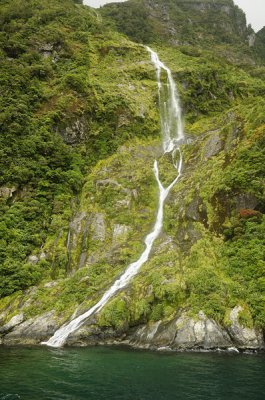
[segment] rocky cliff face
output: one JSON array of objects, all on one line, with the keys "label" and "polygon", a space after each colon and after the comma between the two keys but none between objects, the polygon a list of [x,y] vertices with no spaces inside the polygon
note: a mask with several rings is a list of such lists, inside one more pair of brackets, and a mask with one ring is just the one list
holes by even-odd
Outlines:
[{"label": "rocky cliff face", "polygon": [[255,34],[251,27],[247,27],[245,14],[230,0],[201,1],[195,0],[178,0],[174,1],[150,0],[131,0],[125,3],[108,4],[103,7],[102,14],[111,18],[116,24],[118,30],[126,34],[134,40],[142,42],[149,43],[155,40],[157,42],[161,41],[166,42],[173,46],[199,46],[210,49],[212,45],[219,45],[219,51],[224,52],[231,57],[231,60],[238,61],[243,55],[245,62],[251,62],[250,56],[254,54],[249,48],[255,46]]},{"label": "rocky cliff face", "polygon": [[264,27],[257,33],[255,41],[255,47],[257,54],[261,59],[264,64],[265,56],[265,27]]},{"label": "rocky cliff face", "polygon": [[[223,351],[260,351],[265,349],[264,339],[261,330],[250,329],[243,326],[239,321],[239,312],[243,310],[239,305],[231,311],[227,322],[227,326],[223,327],[211,319],[207,318],[202,310],[195,317],[191,317],[184,313],[172,320],[167,322],[159,321],[133,329],[114,330],[113,328],[101,328],[97,326],[93,320],[85,324],[75,332],[70,335],[66,344],[69,346],[83,346],[99,344],[109,344],[120,345],[125,344],[135,348],[158,350],[170,350],[181,351],[188,350],[199,351],[208,350]],[[23,322],[23,314],[15,315],[10,322],[1,328],[2,339],[1,344],[9,345],[26,344],[38,344],[42,341],[47,340],[54,332],[58,327],[58,322],[54,317],[54,311],[52,311],[33,319]]]},{"label": "rocky cliff face", "polygon": [[[207,188],[221,184],[209,174],[210,163],[217,166],[225,154],[234,151],[238,137],[230,126],[229,134],[212,129],[191,140],[185,146],[186,162],[182,184],[175,188],[167,203],[164,230],[155,246],[150,260],[131,284],[106,306],[99,315],[91,317],[87,323],[69,337],[67,345],[88,345],[101,343],[126,344],[140,348],[185,350],[218,349],[262,350],[264,346],[262,327],[255,324],[247,302],[259,294],[258,279],[253,293],[253,276],[247,276],[248,265],[239,253],[239,259],[221,257],[227,246],[229,250],[243,239],[247,222],[253,229],[256,223],[261,229],[253,240],[257,240],[263,231],[261,225],[261,213],[256,215],[253,209],[261,205],[257,197],[244,193],[224,197],[219,194],[206,193],[204,167],[209,173]],[[167,159],[162,157],[158,140],[123,145],[117,153],[94,168],[83,190],[82,206],[70,221],[64,246],[69,255],[67,270],[71,273],[67,278],[44,283],[22,294],[18,293],[5,303],[2,315],[1,341],[5,344],[37,344],[47,339],[66,321],[82,313],[97,301],[103,292],[124,269],[131,259],[135,259],[142,249],[143,238],[152,225],[156,207],[156,187],[152,172],[153,157],[159,158],[164,180],[170,179]],[[238,218],[239,212],[250,208],[254,215],[240,221],[227,233],[228,218]],[[237,267],[242,264],[240,272],[249,283],[246,288],[238,282]],[[242,293],[241,297],[234,294],[235,290]],[[46,259],[51,256],[46,248]],[[261,320],[263,314],[261,309],[258,315]],[[213,204],[207,203],[213,197]],[[243,297],[250,299],[244,303]]]},{"label": "rocky cliff face", "polygon": [[[157,188],[152,169],[154,158],[159,162],[162,182],[166,185],[175,174],[168,155],[163,155],[160,144],[156,75],[145,49],[116,32],[93,10],[70,1],[63,8],[60,1],[41,1],[37,10],[32,2],[15,1],[1,5],[1,67],[6,100],[0,122],[5,135],[0,137],[5,156],[1,158],[0,202],[1,220],[0,261],[0,337],[3,344],[37,344],[51,336],[57,328],[95,304],[109,286],[143,250],[143,241],[153,224],[157,207]],[[245,16],[229,1],[130,1],[102,8],[103,12],[117,21],[118,28],[139,41],[151,42],[171,70],[178,87],[185,116],[186,139],[182,144],[184,159],[183,175],[167,199],[163,231],[155,244],[150,259],[131,283],[106,305],[102,311],[69,337],[68,344],[125,343],[142,348],[203,349],[231,348],[260,350],[264,349],[264,263],[263,256],[265,224],[264,172],[264,93],[263,66],[256,67],[249,48],[248,35],[253,33],[245,26]],[[137,9],[130,25],[124,16]],[[143,21],[144,38],[136,36]],[[28,26],[34,31],[29,39],[25,32]],[[234,65],[241,56],[241,67]],[[11,29],[15,22],[17,34]]]}]

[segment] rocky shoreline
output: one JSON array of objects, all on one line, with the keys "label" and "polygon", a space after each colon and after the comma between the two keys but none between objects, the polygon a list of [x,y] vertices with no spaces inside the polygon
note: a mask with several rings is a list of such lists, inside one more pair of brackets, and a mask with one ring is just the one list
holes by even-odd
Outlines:
[{"label": "rocky shoreline", "polygon": [[[220,325],[212,319],[207,318],[203,311],[200,311],[196,317],[190,317],[185,311],[177,317],[170,321],[159,321],[136,327],[125,330],[116,330],[112,328],[104,328],[97,326],[94,318],[90,319],[80,328],[69,336],[65,345],[72,346],[117,345],[128,346],[135,349],[140,349],[162,351],[209,351],[248,352],[255,353],[265,351],[264,332],[253,328],[244,327],[239,321],[239,314],[242,308],[238,306],[230,311],[230,322],[228,326],[224,327]],[[42,341],[49,339],[60,326],[53,310],[36,318],[32,318],[25,320],[23,313],[16,315],[6,324],[0,328],[0,344],[8,346],[21,345],[40,345]]]}]

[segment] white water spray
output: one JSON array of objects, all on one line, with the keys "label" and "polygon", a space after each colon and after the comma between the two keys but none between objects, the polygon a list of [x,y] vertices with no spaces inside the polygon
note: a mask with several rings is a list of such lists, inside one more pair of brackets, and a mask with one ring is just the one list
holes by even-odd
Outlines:
[{"label": "white water spray", "polygon": [[[69,335],[80,327],[88,317],[100,311],[108,301],[111,298],[121,289],[125,287],[138,272],[141,267],[148,259],[154,242],[160,234],[163,223],[163,206],[168,194],[180,177],[182,169],[182,155],[179,146],[184,137],[183,124],[182,125],[181,111],[178,94],[171,72],[159,59],[157,54],[147,46],[146,48],[151,56],[151,60],[156,68],[159,96],[162,136],[164,153],[172,152],[173,164],[177,171],[177,176],[166,189],[164,188],[160,180],[157,160],[154,163],[154,172],[159,188],[159,205],[155,224],[152,232],[147,235],[145,239],[145,249],[138,260],[130,264],[125,271],[104,294],[100,300],[91,308],[86,312],[58,329],[48,341],[41,343],[53,347],[62,347]],[[167,75],[167,84],[161,83],[161,71],[165,71]],[[179,152],[179,159],[175,161],[176,152]]]},{"label": "white water spray", "polygon": [[[151,60],[156,68],[159,97],[160,114],[162,135],[164,153],[173,152],[180,149],[178,145],[184,138],[184,132],[182,120],[182,115],[179,98],[178,92],[171,73],[170,69],[161,62],[158,57],[157,53],[148,47],[146,47],[149,52],[151,56]],[[165,91],[161,82],[161,71],[165,71],[167,75],[167,80]]]}]

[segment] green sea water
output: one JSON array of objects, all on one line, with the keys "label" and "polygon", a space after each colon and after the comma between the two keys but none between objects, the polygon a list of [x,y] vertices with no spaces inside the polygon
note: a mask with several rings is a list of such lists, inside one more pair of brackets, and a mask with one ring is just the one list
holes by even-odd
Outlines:
[{"label": "green sea water", "polygon": [[15,399],[32,400],[42,399],[77,400],[169,400],[205,400],[209,399],[220,400],[265,400],[265,355],[251,355],[204,353],[170,353],[166,354],[147,352],[130,351],[126,349],[116,349],[105,347],[60,349],[38,348],[8,348],[0,347],[0,399],[11,400]]}]

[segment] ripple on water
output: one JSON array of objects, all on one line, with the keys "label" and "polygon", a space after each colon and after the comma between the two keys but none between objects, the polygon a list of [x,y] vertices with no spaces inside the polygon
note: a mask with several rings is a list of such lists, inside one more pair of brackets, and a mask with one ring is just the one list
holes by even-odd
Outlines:
[{"label": "ripple on water", "polygon": [[21,348],[0,348],[0,400],[112,400],[240,400],[264,400],[264,383],[265,361],[264,355],[218,354],[207,353],[203,354],[165,353],[140,352],[98,347],[94,348],[71,349]]}]

